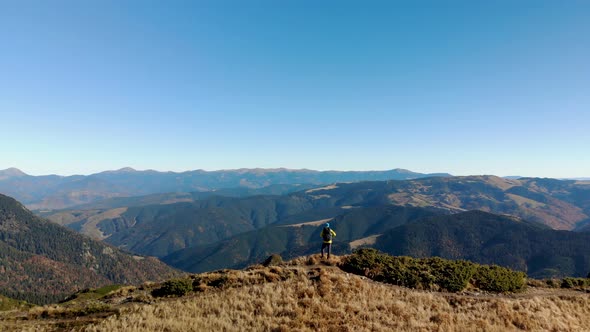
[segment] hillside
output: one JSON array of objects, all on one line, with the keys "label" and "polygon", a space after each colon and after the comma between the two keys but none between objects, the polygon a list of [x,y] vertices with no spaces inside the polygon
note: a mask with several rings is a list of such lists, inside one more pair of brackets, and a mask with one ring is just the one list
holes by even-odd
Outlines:
[{"label": "hillside", "polygon": [[93,287],[113,283],[125,283],[134,284],[149,280],[158,280],[179,274],[155,258],[132,256],[101,242],[93,240],[66,228],[38,218],[17,201],[4,195],[0,195],[0,272],[0,293],[15,298],[41,303],[61,298],[66,294],[82,288]]},{"label": "hillside", "polygon": [[[130,208],[149,207],[149,209],[158,209],[157,205],[170,205],[176,203],[188,203],[205,200],[219,196],[233,198],[268,195],[281,195],[290,193],[295,191],[308,189],[311,185],[272,185],[261,188],[227,188],[206,192],[176,193],[166,193],[129,197],[117,197],[77,206],[71,209],[45,212],[39,212],[38,214],[56,223],[70,228],[97,239],[102,239],[121,229],[122,223],[133,224],[135,222],[125,222],[126,218],[133,221],[136,215],[125,214]],[[181,208],[186,205],[181,205],[168,207],[164,206],[159,208],[166,215],[171,214],[164,211],[173,211]]]},{"label": "hillside", "polygon": [[[332,247],[335,253],[344,254],[359,246],[372,247],[391,254],[418,257],[430,257],[435,256],[453,259],[464,259],[485,264],[495,264],[526,272],[534,277],[586,276],[590,270],[590,233],[553,230],[544,225],[512,217],[498,215],[480,211],[472,211],[449,215],[437,210],[392,206],[353,209],[329,221],[338,234]],[[237,235],[212,244],[195,246],[180,250],[162,258],[167,263],[185,271],[200,272],[224,268],[240,268],[256,262],[273,253],[289,258],[318,252],[321,242],[318,235],[324,220],[288,225],[272,225],[253,231]]]},{"label": "hillside", "polygon": [[552,230],[542,225],[510,217],[496,215],[480,211],[472,211],[457,214],[436,216],[405,224],[386,232],[376,239],[372,247],[394,255],[406,255],[414,257],[428,257],[435,256],[452,259],[464,259],[485,264],[495,264],[526,272],[529,276],[539,278],[571,276],[585,277],[590,271],[590,234],[565,231]]},{"label": "hillside", "polygon": [[[258,265],[241,271],[227,270],[196,275],[164,283],[137,287],[112,287],[77,293],[63,304],[0,313],[0,328],[5,331],[22,330],[49,331],[60,329],[74,331],[107,331],[111,332],[137,330],[148,331],[328,331],[584,331],[590,324],[590,300],[584,290],[552,288],[541,282],[531,281],[525,290],[517,293],[503,294],[488,293],[475,290],[456,293],[416,290],[373,281],[362,276],[344,272],[338,267],[347,257],[336,257],[331,261],[320,261],[317,256],[308,256],[266,267]],[[156,290],[166,289],[170,297],[155,297]]]},{"label": "hillside", "polygon": [[[158,197],[166,199],[185,199],[193,201],[174,203],[87,210],[67,210],[49,215],[50,219],[86,234],[140,254],[163,257],[175,251],[198,246],[199,250],[242,233],[251,232],[270,225],[294,224],[334,218],[360,208],[393,206],[398,205],[442,210],[452,213],[475,209],[500,214],[508,214],[559,229],[578,229],[587,223],[590,212],[590,186],[579,182],[547,179],[529,179],[511,180],[490,176],[472,176],[470,177],[430,178],[402,181],[389,181],[341,183],[300,191],[284,195],[271,195],[236,197],[203,196],[198,200],[192,197],[163,195]],[[260,246],[255,242],[249,240],[253,246]]]},{"label": "hillside", "polygon": [[464,177],[434,177],[403,181],[364,182],[337,185],[315,190],[312,196],[326,204],[338,204],[346,199],[359,205],[380,205],[389,204],[422,207],[434,207],[456,212],[471,210],[481,210],[499,214],[508,214],[544,224],[556,229],[571,230],[590,221],[590,186],[582,182],[550,179],[528,178],[513,180],[492,176],[468,176]]},{"label": "hillside", "polygon": [[[249,232],[236,235],[228,239],[208,245],[195,246],[180,250],[162,258],[164,262],[179,269],[191,272],[201,272],[224,268],[241,268],[260,261],[274,253],[289,258],[317,253],[321,245],[320,231],[326,220],[315,221],[293,224],[273,225]],[[436,215],[442,212],[427,209],[395,206],[380,206],[347,210],[329,222],[337,232],[333,249],[334,253],[343,254],[350,252],[350,246],[353,241],[362,239],[381,234],[388,230],[405,223]]]},{"label": "hillside", "polygon": [[577,228],[577,231],[582,232],[590,232],[590,223],[585,223],[585,224],[580,226],[580,227]]},{"label": "hillside", "polygon": [[137,196],[170,192],[184,192],[211,191],[226,188],[242,187],[247,188],[261,188],[276,184],[325,184],[337,182],[346,182],[372,180],[391,180],[410,179],[428,176],[449,176],[449,174],[423,174],[401,169],[385,171],[325,171],[281,169],[246,169],[211,171],[198,170],[183,172],[160,172],[151,170],[137,171],[131,168],[125,168],[115,171],[108,171],[85,176],[80,175],[68,176],[49,175],[45,176],[34,176],[28,175],[17,169],[0,170],[0,192],[13,197],[22,202],[30,209],[39,210],[61,209],[115,197]]},{"label": "hillside", "polygon": [[[300,199],[314,200],[318,206],[366,206],[391,204],[422,207],[431,206],[455,212],[476,209],[497,213],[515,215],[526,219],[543,223],[557,229],[571,229],[589,222],[590,206],[590,186],[582,182],[547,179],[531,179],[509,180],[491,176],[472,176],[470,177],[430,178],[406,181],[343,183],[309,190],[305,189],[289,196],[296,196]],[[265,188],[240,193],[239,188],[219,190],[212,193],[178,193],[151,195],[142,197],[118,198],[93,204],[88,204],[73,210],[67,210],[48,215],[50,219],[60,222],[64,215],[71,214],[80,215],[82,211],[95,210],[101,213],[109,209],[173,203],[177,201],[185,202],[205,199],[212,196],[239,197],[257,195],[277,195],[287,193],[293,189],[291,186],[280,190]],[[77,223],[85,218],[75,218],[69,217]]]},{"label": "hillside", "polygon": [[257,188],[240,187],[215,189],[210,191],[192,192],[184,192],[162,193],[139,196],[123,197],[116,197],[97,201],[72,207],[65,211],[93,210],[98,209],[102,210],[126,207],[132,207],[152,205],[163,205],[181,202],[192,202],[209,198],[214,196],[231,197],[242,197],[266,195],[283,195],[298,191],[310,189],[316,186],[309,184],[274,184],[265,187]]},{"label": "hillside", "polygon": [[16,168],[7,168],[9,169],[0,170],[0,180],[4,180],[12,178],[22,177],[28,175]]},{"label": "hillside", "polygon": [[71,228],[98,239],[140,254],[162,257],[175,251],[189,247],[214,243],[238,234],[255,230],[275,223],[280,224],[296,223],[333,218],[341,214],[351,212],[351,206],[324,202],[309,194],[296,194],[277,196],[223,197],[215,196],[195,201],[161,205],[154,205],[104,210],[84,210],[64,211],[50,215],[49,219],[57,223],[66,224]]},{"label": "hillside", "polygon": [[122,216],[120,220],[109,220],[98,223],[97,227],[111,233],[105,241],[138,253],[162,257],[177,250],[197,245],[208,244],[216,242],[244,232],[252,231],[313,208],[313,202],[295,197],[283,196],[256,196],[247,198],[214,197],[201,201],[173,204],[165,207],[159,206],[148,206],[128,209]]}]

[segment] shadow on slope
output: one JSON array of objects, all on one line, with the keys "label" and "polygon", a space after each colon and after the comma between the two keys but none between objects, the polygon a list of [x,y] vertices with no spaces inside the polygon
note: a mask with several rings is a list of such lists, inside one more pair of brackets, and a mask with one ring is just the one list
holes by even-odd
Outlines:
[{"label": "shadow on slope", "polygon": [[[323,226],[323,222],[318,225],[316,223],[288,225],[273,225],[254,231],[237,235],[221,242],[205,246],[197,246],[181,250],[164,257],[163,261],[170,265],[186,271],[199,272],[223,268],[240,268],[260,261],[274,253],[279,253],[282,257],[290,258],[318,252],[321,246],[321,239],[319,235]],[[333,246],[333,252],[341,254],[350,252],[349,242],[365,237],[382,233],[392,228],[410,221],[432,216],[442,212],[429,209],[394,206],[373,207],[352,209],[330,221],[332,227],[337,233]]]},{"label": "shadow on slope", "polygon": [[373,247],[393,255],[405,255],[415,257],[429,257],[436,256],[451,259],[464,259],[483,264],[496,264],[525,272],[532,277],[538,278],[572,276],[586,276],[590,270],[590,234],[565,231],[552,230],[540,224],[511,217],[496,215],[480,211],[470,211],[465,213],[433,217],[403,225],[387,232],[377,239]]},{"label": "shadow on slope", "polygon": [[86,237],[66,228],[38,218],[17,201],[4,195],[0,195],[0,270],[2,271],[0,281],[0,293],[13,298],[25,300],[34,303],[46,303],[62,297],[64,293],[68,293],[81,288],[92,287],[113,283],[138,283],[148,280],[159,280],[181,274],[154,258],[133,256],[106,244]]}]

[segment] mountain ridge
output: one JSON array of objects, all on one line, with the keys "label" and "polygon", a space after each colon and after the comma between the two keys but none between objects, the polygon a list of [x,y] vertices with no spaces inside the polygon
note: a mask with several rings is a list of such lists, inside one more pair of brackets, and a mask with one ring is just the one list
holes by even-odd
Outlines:
[{"label": "mountain ridge", "polygon": [[351,182],[371,180],[408,179],[435,176],[450,176],[450,174],[442,173],[423,174],[401,169],[396,169],[381,171],[325,171],[278,169],[262,169],[264,168],[209,171],[199,170],[180,172],[160,172],[152,170],[139,171],[131,168],[122,169],[85,175],[62,176],[54,175],[33,176],[28,175],[0,178],[0,192],[16,198],[32,210],[49,210],[60,209],[114,197],[127,197],[169,192],[184,192],[207,191],[233,187],[260,188],[275,184],[311,184],[320,185],[338,182]]},{"label": "mountain ridge", "polygon": [[318,170],[307,168],[294,168],[282,167],[270,168],[258,167],[250,168],[246,167],[238,168],[232,168],[212,170],[198,169],[178,171],[147,169],[138,169],[128,166],[127,166],[116,169],[108,170],[86,174],[77,174],[63,175],[55,173],[49,174],[31,175],[26,173],[20,169],[15,167],[10,167],[6,169],[0,170],[0,174],[7,173],[7,174],[14,173],[14,176],[23,175],[37,177],[51,176],[64,177],[81,177],[101,174],[124,173],[141,173],[145,172],[154,173],[165,173],[182,174],[195,172],[200,173],[231,172],[250,172],[254,173],[259,172],[285,172],[316,173],[342,173],[393,172],[428,175],[441,175],[452,176],[451,174],[442,172],[426,173],[414,172],[410,170],[402,168],[396,168],[381,170],[340,170],[334,169],[322,170]]},{"label": "mountain ridge", "polygon": [[[390,207],[361,208],[348,214],[343,214],[329,222],[337,232],[332,251],[338,255],[349,254],[356,240],[361,240],[356,247],[371,247],[396,256],[409,256],[418,258],[439,257],[447,259],[463,259],[482,264],[494,264],[525,272],[535,278],[585,277],[590,270],[590,234],[567,231],[553,230],[544,225],[515,217],[499,215],[477,210],[451,214],[438,213],[424,209],[394,206]],[[162,258],[168,264],[189,272],[200,272],[230,268],[243,268],[261,261],[273,253],[289,259],[297,256],[318,253],[321,241],[319,236],[323,221],[292,225],[271,225],[207,245],[201,245],[179,250]]]},{"label": "mountain ridge", "polygon": [[105,243],[99,242],[68,229],[37,217],[24,206],[13,198],[0,194],[0,271],[0,293],[10,297],[38,303],[58,298],[64,294],[87,287],[94,287],[111,283],[136,283],[179,275],[179,273],[152,257],[133,256]]},{"label": "mountain ridge", "polygon": [[162,258],[164,262],[185,271],[194,272],[200,272],[224,268],[241,268],[260,261],[271,254],[276,253],[286,258],[292,258],[302,255],[307,255],[318,252],[321,242],[320,231],[327,220],[337,233],[334,244],[333,252],[345,253],[349,251],[348,246],[350,242],[373,235],[380,234],[406,222],[436,215],[443,212],[424,208],[393,206],[379,206],[345,210],[341,211],[339,215],[334,218],[294,224],[273,224],[248,232],[241,233],[214,243],[190,247],[176,251]]},{"label": "mountain ridge", "polygon": [[28,176],[28,174],[24,173],[24,172],[17,168],[12,167],[2,170],[0,170],[0,181],[3,180],[16,177]]},{"label": "mountain ridge", "polygon": [[163,196],[184,201],[162,205],[150,200],[150,205],[121,207],[117,205],[121,210],[112,209],[115,205],[107,206],[103,209],[62,211],[46,216],[52,220],[80,231],[97,230],[106,237],[105,241],[142,254],[163,257],[175,251],[194,246],[207,245],[230,238],[240,233],[253,231],[271,225],[298,224],[333,218],[348,214],[357,209],[397,206],[434,209],[454,213],[469,210],[481,210],[498,214],[510,215],[549,226],[555,229],[573,229],[587,225],[590,213],[590,187],[579,185],[572,181],[545,179],[508,180],[491,176],[472,176],[474,177],[428,178],[400,181],[383,181],[340,183],[306,189],[283,195],[271,195],[236,197],[210,196],[186,200],[186,196]]}]

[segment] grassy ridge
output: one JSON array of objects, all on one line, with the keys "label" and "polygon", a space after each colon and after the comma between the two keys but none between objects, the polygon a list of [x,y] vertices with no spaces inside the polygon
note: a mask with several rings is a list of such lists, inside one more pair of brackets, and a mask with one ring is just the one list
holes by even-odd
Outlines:
[{"label": "grassy ridge", "polygon": [[[157,284],[147,283],[137,287],[133,286],[105,288],[80,292],[76,298],[63,304],[40,307],[0,315],[0,330],[13,331],[31,330],[38,331],[70,330],[81,331],[235,331],[476,331],[511,331],[520,330],[543,331],[584,331],[590,324],[590,300],[583,292],[566,289],[552,288],[540,281],[523,291],[509,296],[472,293],[451,293],[415,290],[374,281],[341,270],[338,266],[346,266],[354,256],[361,257],[358,253],[350,257],[334,257],[330,260],[323,260],[314,255],[283,262],[277,257],[266,262],[268,266],[256,265],[243,270],[223,270],[184,277]],[[366,258],[374,259],[378,263],[389,258],[375,252],[363,251]],[[442,259],[430,272],[450,271]]]}]

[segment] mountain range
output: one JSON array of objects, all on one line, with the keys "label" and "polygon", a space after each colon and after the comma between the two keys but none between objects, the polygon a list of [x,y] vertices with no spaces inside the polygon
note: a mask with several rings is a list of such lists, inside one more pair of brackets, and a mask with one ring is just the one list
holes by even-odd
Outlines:
[{"label": "mountain range", "polygon": [[[163,173],[125,169],[77,177],[79,182],[66,179],[59,187],[71,197],[80,183],[103,189],[111,195],[121,195],[122,191],[148,193],[136,196],[98,198],[92,195],[76,201],[86,201],[69,209],[36,212],[52,221],[115,247],[139,255],[159,257],[167,263],[184,270],[197,271],[229,267],[242,267],[259,261],[272,253],[280,253],[287,258],[315,252],[320,241],[317,231],[324,222],[331,221],[339,234],[334,250],[345,252],[360,246],[374,246],[388,252],[400,249],[394,244],[404,243],[398,235],[396,243],[386,242],[394,230],[408,230],[418,224],[440,219],[435,230],[417,235],[417,240],[428,239],[428,245],[418,246],[429,254],[464,258],[484,262],[498,258],[497,262],[541,276],[558,275],[581,275],[586,267],[585,256],[576,253],[584,250],[583,232],[590,229],[590,182],[577,180],[561,180],[542,178],[502,178],[488,175],[459,177],[445,176],[429,176],[398,170],[389,172],[320,172],[304,170],[241,170],[210,172]],[[492,227],[479,220],[495,219],[497,230],[507,230],[520,236],[504,237],[488,231],[484,243],[464,245],[464,236],[480,239],[485,237],[477,232]],[[18,179],[32,183],[35,179],[15,169],[0,172],[0,184],[17,183]],[[464,212],[473,223],[455,227],[458,238],[445,235],[429,237],[438,231],[447,231]],[[560,231],[571,240],[571,248],[552,256],[535,238],[560,248],[567,246],[568,241],[562,240]],[[403,180],[369,181],[355,181],[355,177],[395,176],[413,177]],[[500,238],[503,247],[519,253],[513,261],[507,259],[510,255],[488,244]],[[39,201],[48,202],[55,197],[55,191],[48,189],[37,193]],[[196,191],[149,192],[168,188],[189,190],[197,181],[201,187]],[[518,229],[505,222],[496,222],[495,217],[519,221]],[[513,241],[521,236],[529,249],[518,249]],[[539,257],[554,257],[555,264],[538,264]],[[420,251],[408,245],[404,254],[420,256]],[[348,178],[349,182],[322,182],[332,180],[331,176]],[[470,213],[474,210],[491,213],[494,218]],[[451,244],[441,247],[437,239],[443,239]],[[464,248],[477,248],[470,257]],[[170,176],[176,177],[176,181],[169,181]],[[25,192],[26,186],[17,189]],[[236,184],[233,188],[222,186]]]},{"label": "mountain range", "polygon": [[[585,182],[534,178],[508,179],[491,176],[470,176],[466,177],[435,177],[398,181],[370,181],[350,183],[339,183],[292,192],[293,187],[284,187],[286,194],[244,196],[238,195],[231,197],[200,193],[183,195],[184,202],[173,202],[176,194],[166,194],[128,199],[113,199],[88,205],[89,209],[65,210],[49,214],[48,218],[132,252],[160,257],[166,262],[181,269],[197,271],[226,267],[241,267],[255,262],[274,252],[290,257],[316,252],[319,239],[315,233],[322,223],[330,220],[339,231],[338,242],[335,249],[347,252],[353,247],[364,245],[376,245],[386,232],[410,221],[473,210],[485,211],[500,215],[509,215],[542,229],[583,230],[588,224],[590,212],[590,185]],[[541,275],[550,273],[521,262],[516,268],[523,270],[530,269]],[[122,206],[126,202],[149,202],[149,205]],[[563,269],[569,273],[582,273],[583,265],[578,269]],[[407,211],[395,209],[416,209],[412,217],[406,216]],[[225,190],[228,195],[233,190]]]},{"label": "mountain range", "polygon": [[[408,256],[421,258],[434,256],[451,259],[463,259],[484,264],[495,264],[526,272],[530,276],[536,278],[551,278],[569,276],[586,276],[590,271],[590,233],[554,230],[544,225],[514,217],[498,215],[481,211],[470,211],[452,214],[421,208],[392,206],[384,207],[361,208],[330,221],[332,228],[338,230],[332,250],[339,255],[350,253],[353,248],[370,247],[398,256]],[[284,257],[289,258],[317,253],[321,244],[320,231],[323,224],[313,223],[290,225],[271,225],[255,231],[239,234],[217,243],[192,247],[177,251],[163,258],[164,262],[183,270],[191,272],[201,272],[224,268],[241,268],[261,262],[272,253],[277,253]]]},{"label": "mountain range", "polygon": [[133,255],[102,242],[94,240],[71,230],[39,218],[14,199],[0,194],[0,293],[10,297],[36,303],[54,302],[75,291],[86,288],[116,283],[125,284],[135,284],[151,280],[155,281],[179,275],[179,271],[172,269],[154,258]]},{"label": "mountain range", "polygon": [[[195,246],[174,252],[163,258],[164,262],[183,270],[191,272],[200,272],[224,268],[242,268],[262,261],[272,253],[277,253],[286,258],[290,258],[317,253],[321,243],[320,232],[326,219],[312,222],[272,225],[253,231],[239,234],[222,241],[207,245]],[[438,215],[446,212],[422,208],[394,206],[379,206],[353,209],[347,211],[330,221],[331,227],[338,232],[333,247],[334,252],[341,254],[350,253],[350,246],[369,244],[375,236],[404,223]]]},{"label": "mountain range", "polygon": [[385,171],[319,171],[303,169],[298,170],[286,169],[245,169],[210,171],[198,170],[182,172],[160,172],[152,170],[138,171],[131,168],[125,168],[114,171],[107,171],[86,176],[81,175],[65,176],[52,175],[40,176],[31,176],[15,168],[0,170],[0,192],[15,198],[32,210],[44,210],[61,209],[115,197],[125,197],[174,192],[211,191],[226,188],[261,188],[276,184],[307,184],[318,185],[339,182],[348,182],[374,180],[399,180],[435,176],[451,176],[445,173],[424,174],[402,169],[396,169]]},{"label": "mountain range", "polygon": [[[590,186],[587,182],[531,178],[516,180],[505,179],[493,176],[472,176],[468,177],[435,177],[401,181],[375,181],[337,184],[290,192],[302,187],[285,185],[274,191],[286,193],[282,195],[267,195],[270,189],[251,189],[244,193],[242,188],[203,193],[153,195],[144,197],[111,199],[90,204],[71,210],[65,210],[44,214],[50,220],[77,230],[83,233],[141,253],[162,257],[176,250],[195,245],[205,244],[274,223],[294,223],[334,218],[352,208],[394,205],[435,208],[454,213],[469,210],[479,210],[516,216],[547,225],[552,228],[569,230],[584,229],[590,220]],[[160,247],[154,252],[146,247]]]}]

